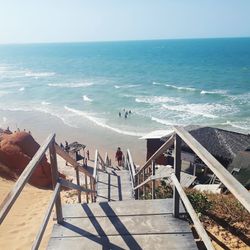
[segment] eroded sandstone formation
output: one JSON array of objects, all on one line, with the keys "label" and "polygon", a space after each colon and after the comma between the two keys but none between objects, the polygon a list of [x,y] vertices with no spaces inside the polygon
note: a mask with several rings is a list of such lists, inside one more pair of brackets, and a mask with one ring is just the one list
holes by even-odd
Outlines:
[{"label": "eroded sandstone formation", "polygon": [[[7,174],[11,178],[20,176],[20,175],[28,164],[39,148],[39,145],[29,133],[25,132],[16,132],[11,134],[4,133],[0,134],[0,175],[1,171],[6,177]],[[29,180],[29,184],[42,188],[52,188],[51,173],[51,167],[45,155],[37,167]]]}]

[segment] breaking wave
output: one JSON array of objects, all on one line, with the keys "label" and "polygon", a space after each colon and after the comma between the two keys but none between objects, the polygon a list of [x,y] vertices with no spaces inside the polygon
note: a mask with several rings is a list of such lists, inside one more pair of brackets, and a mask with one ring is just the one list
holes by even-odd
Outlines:
[{"label": "breaking wave", "polygon": [[227,93],[227,91],[221,90],[209,91],[203,90],[199,93],[202,95],[226,95]]},{"label": "breaking wave", "polygon": [[78,88],[91,86],[94,84],[91,82],[84,82],[82,83],[49,83],[48,86],[52,87],[67,88]]},{"label": "breaking wave", "polygon": [[41,104],[44,105],[50,105],[51,103],[50,102],[42,101]]},{"label": "breaking wave", "polygon": [[26,88],[23,87],[19,88],[19,92],[20,90],[21,92],[25,90],[25,89]]},{"label": "breaking wave", "polygon": [[99,126],[111,130],[120,134],[126,135],[135,136],[139,137],[145,135],[144,133],[139,133],[131,131],[126,131],[110,126],[107,124],[106,123],[104,119],[97,118],[92,116],[89,114],[82,111],[67,107],[68,106],[64,106],[64,107],[66,110],[75,114],[83,117],[94,123]]},{"label": "breaking wave", "polygon": [[223,111],[228,111],[228,109],[227,107],[220,104],[188,104],[172,106],[163,104],[162,107],[168,110],[192,114],[196,116],[201,116],[214,119],[214,118],[218,118],[218,115],[214,114],[215,112],[225,110]]},{"label": "breaking wave", "polygon": [[84,101],[88,102],[92,102],[94,100],[90,99],[87,95],[84,95],[83,98]]},{"label": "breaking wave", "polygon": [[135,101],[139,103],[158,104],[156,103],[174,103],[178,102],[178,98],[167,97],[163,96],[153,96],[151,97],[139,97],[135,98]]},{"label": "breaking wave", "polygon": [[139,84],[132,84],[128,85],[114,85],[114,88],[118,89],[123,88],[134,88],[140,86]]},{"label": "breaking wave", "polygon": [[57,73],[53,72],[39,72],[27,71],[25,74],[26,77],[33,77],[37,78],[42,77],[48,77],[53,76]]},{"label": "breaking wave", "polygon": [[244,130],[248,130],[249,131],[250,127],[249,129],[249,124],[248,126],[245,124],[239,123],[241,124],[229,121],[225,122],[227,123],[223,123],[226,125],[230,125],[232,127]]},{"label": "breaking wave", "polygon": [[173,85],[167,84],[165,84],[166,87],[175,89],[185,91],[200,91],[198,89],[190,87],[181,87]]},{"label": "breaking wave", "polygon": [[[158,123],[169,126],[173,126],[173,123],[170,122],[166,120],[157,118],[155,117],[151,117],[152,122],[153,121],[156,121]],[[179,124],[174,124],[177,125]]]}]

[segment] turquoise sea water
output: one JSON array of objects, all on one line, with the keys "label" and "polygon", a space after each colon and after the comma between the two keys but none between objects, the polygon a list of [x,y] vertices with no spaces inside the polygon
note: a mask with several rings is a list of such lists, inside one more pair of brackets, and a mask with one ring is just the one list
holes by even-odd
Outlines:
[{"label": "turquoise sea water", "polygon": [[[115,42],[19,45],[0,45],[0,111],[32,111],[48,113],[59,118],[69,126],[81,128],[87,119],[94,124],[117,133],[138,136],[157,129],[163,129],[168,130],[174,124],[182,125],[197,124],[221,127],[246,133],[250,133],[250,38],[235,39],[166,40],[152,41]],[[7,117],[0,117],[0,126],[8,125]],[[123,109],[131,110],[132,114],[125,120]],[[120,110],[123,117],[117,116]]]}]

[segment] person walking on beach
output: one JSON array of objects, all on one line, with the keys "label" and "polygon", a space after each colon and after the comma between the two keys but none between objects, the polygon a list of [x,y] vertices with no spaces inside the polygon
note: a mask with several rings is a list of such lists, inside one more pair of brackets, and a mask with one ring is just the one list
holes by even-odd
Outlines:
[{"label": "person walking on beach", "polygon": [[89,154],[89,150],[86,151],[87,158],[89,161],[90,157]]},{"label": "person walking on beach", "polygon": [[119,112],[119,117],[121,117],[121,112]]},{"label": "person walking on beach", "polygon": [[117,148],[119,149],[117,149],[115,157],[118,163],[118,166],[121,166],[122,165],[123,153],[124,152],[122,152],[120,147]]}]

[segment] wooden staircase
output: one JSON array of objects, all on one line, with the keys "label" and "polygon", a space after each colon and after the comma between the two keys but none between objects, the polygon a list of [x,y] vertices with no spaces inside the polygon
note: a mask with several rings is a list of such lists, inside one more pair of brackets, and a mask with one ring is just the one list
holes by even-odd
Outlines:
[{"label": "wooden staircase", "polygon": [[[31,249],[38,249],[54,206],[57,222],[54,226],[47,249],[159,249],[197,249],[189,223],[183,219],[182,214],[188,212],[196,231],[207,249],[214,249],[210,239],[206,232],[180,183],[181,157],[181,145],[182,139],[213,172],[246,209],[250,212],[250,196],[248,191],[201,145],[182,127],[174,127],[174,132],[170,137],[141,168],[136,169],[130,151],[127,150],[124,169],[118,169],[112,166],[107,154],[104,161],[96,150],[93,172],[90,172],[81,166],[55,143],[55,133],[49,136],[22,173],[0,206],[0,224],[3,222],[34,171],[45,155],[47,150],[49,151],[52,174],[53,192],[44,217]],[[155,159],[174,145],[175,150],[174,165],[174,173],[167,177],[171,180],[173,191],[173,198],[157,200],[155,192],[157,179],[162,178],[155,173]],[[56,155],[63,157],[76,171],[77,185],[61,178],[58,172]],[[61,205],[60,192],[62,187],[78,190],[78,204],[70,205]],[[80,185],[79,171],[84,174],[84,186]],[[152,192],[150,200],[142,200],[145,194]],[[86,194],[86,203],[81,202],[81,192]],[[182,203],[185,205],[185,212]],[[87,202],[91,199],[91,204]]]},{"label": "wooden staircase", "polygon": [[190,227],[187,221],[174,218],[172,215],[173,199],[166,199],[162,200],[127,200],[112,202],[101,202],[89,204],[85,204],[63,205],[64,222],[60,225],[55,223],[48,246],[48,250],[60,249],[65,250],[72,249],[76,250],[85,249],[169,249],[197,249]]}]

